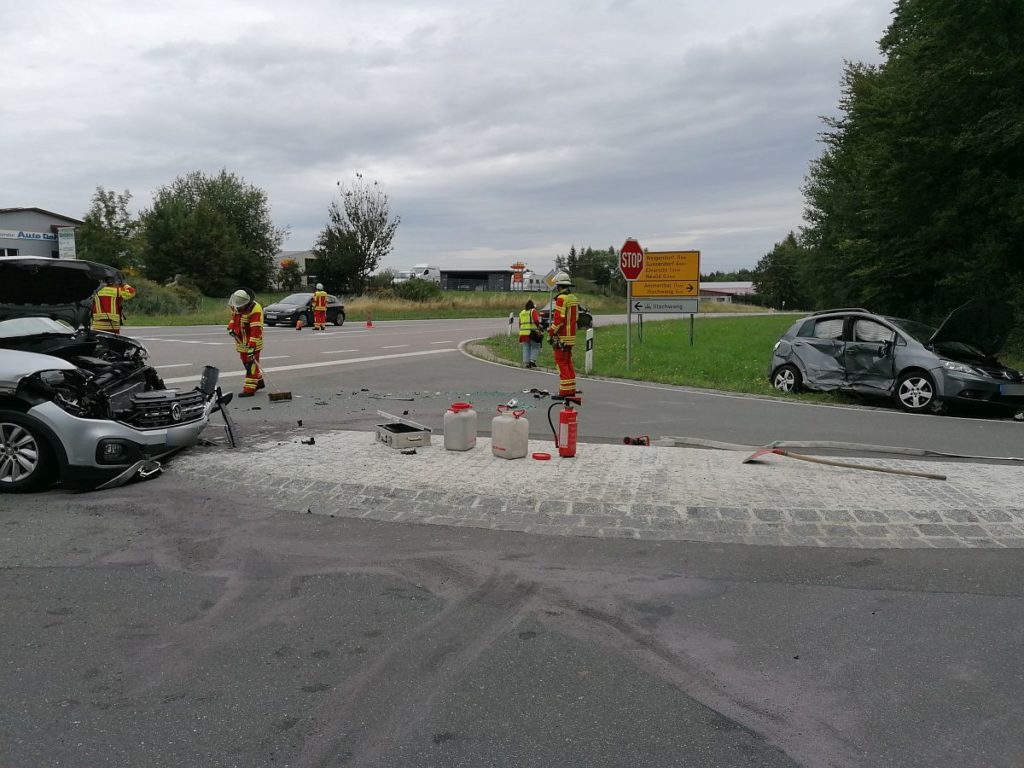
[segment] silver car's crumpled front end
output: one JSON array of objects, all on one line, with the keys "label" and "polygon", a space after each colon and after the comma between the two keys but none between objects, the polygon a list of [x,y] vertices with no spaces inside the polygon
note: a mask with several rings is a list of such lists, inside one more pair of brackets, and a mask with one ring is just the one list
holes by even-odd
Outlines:
[{"label": "silver car's crumpled front end", "polygon": [[[126,482],[147,467],[148,463],[195,444],[206,426],[217,397],[194,390],[201,398],[201,412],[189,422],[143,428],[119,421],[79,417],[67,412],[53,402],[43,402],[30,409],[28,413],[42,423],[54,434],[60,436],[59,450],[64,454],[60,458],[62,483],[67,487],[82,488],[108,487],[111,479],[124,475],[122,482]],[[186,400],[190,403],[195,399],[192,392]],[[166,401],[162,405],[170,412],[170,407]]]}]

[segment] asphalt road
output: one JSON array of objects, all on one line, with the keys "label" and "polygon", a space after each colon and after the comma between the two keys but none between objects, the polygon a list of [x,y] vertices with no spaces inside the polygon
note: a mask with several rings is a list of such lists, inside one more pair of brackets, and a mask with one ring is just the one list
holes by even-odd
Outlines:
[{"label": "asphalt road", "polygon": [[283,512],[255,497],[227,496],[215,489],[174,486],[172,477],[97,494],[0,497],[0,642],[1,646],[0,765],[81,768],[399,766],[543,767],[796,766],[1019,767],[1024,756],[1024,672],[1021,668],[1024,564],[1017,550],[861,550],[782,548],[580,539],[362,521]]},{"label": "asphalt road", "polygon": [[[543,536],[298,514],[254,492],[228,494],[215,482],[182,482],[172,467],[162,479],[101,493],[0,496],[0,766],[122,767],[399,766],[617,766],[863,766],[1017,768],[1024,762],[1024,670],[1024,559],[1010,549],[884,550],[752,546]],[[295,400],[271,406],[264,394],[231,406],[247,439],[291,429],[370,428],[380,407],[439,427],[448,402],[469,396],[482,413],[513,396],[539,406],[522,389],[553,386],[552,375],[486,363],[461,354],[458,343],[504,329],[504,321],[456,320],[348,326],[321,334],[269,328],[265,360],[272,388],[292,390]],[[835,408],[618,382],[586,380],[582,438],[616,440],[627,434],[679,434],[735,442],[817,438],[1017,455],[1024,425],[986,420],[905,416],[893,410]],[[204,363],[222,365],[234,385],[241,376],[230,339],[214,327],[137,330],[167,381],[189,387]],[[533,433],[544,434],[542,411],[529,409]]]},{"label": "asphalt road", "polygon": [[[532,436],[550,435],[546,420],[547,400],[538,400],[522,391],[535,388],[557,391],[555,374],[488,363],[460,352],[459,343],[505,331],[506,319],[475,319],[377,322],[371,330],[352,322],[320,332],[279,327],[267,329],[263,361],[270,389],[292,391],[292,402],[270,404],[264,394],[234,402],[232,414],[248,434],[279,431],[303,420],[307,428],[373,429],[379,410],[402,415],[439,430],[447,405],[456,400],[471,400],[481,415],[481,432],[486,432],[495,407],[514,398],[527,407]],[[814,440],[919,448],[967,455],[1018,457],[1024,453],[1024,424],[1007,419],[910,415],[889,407],[839,407],[635,382],[581,379],[585,405],[581,415],[580,440],[620,441],[626,435],[675,436],[760,446],[776,440]],[[225,389],[240,389],[242,373],[231,339],[216,326],[130,329],[144,343],[169,386],[193,386],[204,363],[222,368]],[[597,323],[623,322],[623,318],[598,316]],[[698,321],[696,340],[700,344],[699,323],[715,321],[709,318]],[[577,368],[582,369],[582,352],[578,352]]]}]

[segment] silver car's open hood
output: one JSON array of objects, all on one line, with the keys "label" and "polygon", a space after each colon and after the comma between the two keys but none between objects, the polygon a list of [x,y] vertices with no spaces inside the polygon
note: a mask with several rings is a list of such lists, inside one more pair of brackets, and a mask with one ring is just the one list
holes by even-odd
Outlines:
[{"label": "silver car's open hood", "polygon": [[74,328],[86,327],[90,324],[93,297],[109,278],[119,280],[123,277],[119,271],[109,266],[82,260],[35,257],[0,257],[0,320],[22,317],[45,317],[66,322]]},{"label": "silver car's open hood", "polygon": [[965,343],[991,357],[994,357],[1004,346],[1013,327],[1014,314],[1011,305],[1002,302],[974,299],[959,307],[949,314],[938,329],[929,340],[930,345],[945,343]]}]

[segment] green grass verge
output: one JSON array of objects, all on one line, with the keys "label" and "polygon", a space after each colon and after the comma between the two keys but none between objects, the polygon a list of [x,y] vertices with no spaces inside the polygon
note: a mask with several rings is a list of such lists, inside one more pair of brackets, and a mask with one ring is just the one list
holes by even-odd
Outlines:
[{"label": "green grass verge", "polygon": [[[631,350],[632,365],[627,369],[625,359],[626,332],[624,325],[595,328],[593,375],[770,396],[780,396],[767,379],[773,345],[794,320],[794,316],[766,316],[702,319],[698,316],[694,324],[694,339],[691,347],[689,318],[644,323],[642,342],[638,337],[638,328],[634,322]],[[517,364],[521,363],[521,350],[516,337],[496,336],[480,342],[498,357]],[[835,393],[804,393],[784,396],[829,403],[856,403],[861,401],[852,396]],[[578,372],[583,373],[585,334],[580,332],[574,360]],[[538,361],[538,366],[555,369],[551,347],[545,343]],[[1015,351],[1002,357],[1003,363],[1024,370],[1024,356]]]},{"label": "green grass verge", "polygon": [[[476,292],[446,291],[441,299],[428,302],[419,302],[363,296],[345,299],[346,313],[350,321],[364,322],[370,314],[374,320],[445,319],[458,318],[505,317],[522,309],[527,298],[532,298],[538,307],[546,306],[548,293]],[[179,315],[153,315],[133,314],[129,304],[126,326],[226,325],[230,315],[225,298],[204,297],[198,311]],[[580,301],[594,314],[625,314],[625,298],[580,294]],[[708,302],[701,306],[704,312],[748,312],[761,310],[756,307]],[[289,292],[268,292],[257,295],[261,305],[266,306],[285,297]]]}]

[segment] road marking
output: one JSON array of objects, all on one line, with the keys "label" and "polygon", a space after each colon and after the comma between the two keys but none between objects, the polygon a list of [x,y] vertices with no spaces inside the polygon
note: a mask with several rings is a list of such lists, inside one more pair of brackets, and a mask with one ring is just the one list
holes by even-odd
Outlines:
[{"label": "road marking", "polygon": [[160,365],[154,366],[161,369],[166,368],[171,368],[184,367],[193,365],[193,363],[181,363],[177,364],[172,364]]},{"label": "road marking", "polygon": [[440,341],[430,342],[431,345],[444,344],[454,343],[450,340],[446,340],[444,341]]},{"label": "road marking", "polygon": [[291,356],[286,355],[274,356],[261,356],[261,362],[265,360],[280,359],[285,359]]},{"label": "road marking", "polygon": [[404,344],[402,345],[383,346],[382,349],[389,349],[404,348],[409,346],[408,344]]},{"label": "road marking", "polygon": [[139,341],[144,341],[151,342],[155,341],[175,343],[203,345],[223,346],[231,343],[229,342],[208,342],[184,339],[161,337],[133,337]]},{"label": "road marking", "polygon": [[[265,368],[265,372],[279,372],[355,364],[365,362],[393,360],[403,358],[457,352],[456,348],[443,349],[373,356],[340,360],[279,366]],[[165,384],[187,383],[199,381],[202,376],[186,376],[184,377],[168,378],[164,379]],[[245,371],[232,371],[228,372],[220,371],[220,378],[240,378],[245,375]]]},{"label": "road marking", "polygon": [[322,351],[321,354],[340,354],[347,353],[358,352],[361,350],[355,349],[349,349],[347,350],[336,350]]}]

